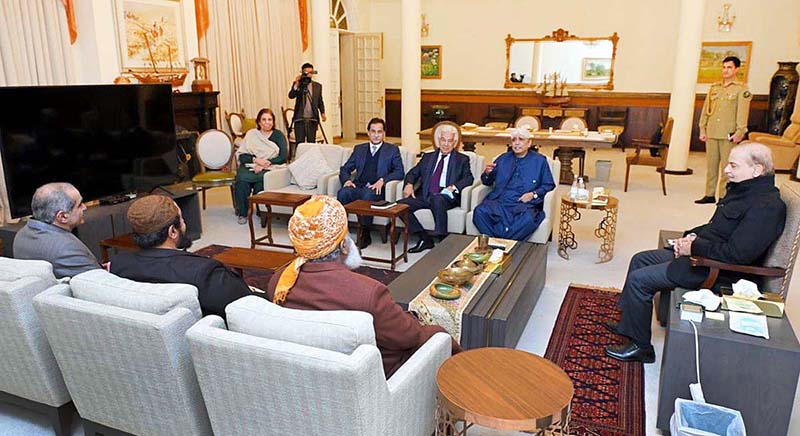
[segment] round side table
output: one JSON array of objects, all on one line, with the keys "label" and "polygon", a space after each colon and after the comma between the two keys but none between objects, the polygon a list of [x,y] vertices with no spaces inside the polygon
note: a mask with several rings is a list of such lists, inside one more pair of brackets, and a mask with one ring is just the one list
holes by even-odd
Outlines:
[{"label": "round side table", "polygon": [[570,222],[580,220],[581,216],[579,209],[592,209],[605,211],[606,215],[600,222],[594,233],[596,237],[602,240],[598,254],[599,259],[598,263],[604,263],[610,261],[613,257],[618,210],[618,198],[610,196],[606,205],[594,205],[586,201],[578,202],[565,195],[561,197],[561,209],[559,229],[558,254],[565,259],[569,259],[568,249],[576,249],[578,245]]},{"label": "round side table", "polygon": [[[532,431],[554,428],[562,434],[567,434],[569,427],[570,404],[574,393],[573,383],[565,372],[553,363],[539,356],[522,351],[504,348],[481,348],[462,352],[446,360],[437,372],[438,404],[436,415],[436,436],[454,435],[465,436],[469,428],[475,424],[499,430]],[[457,423],[462,422],[460,431]]]}]

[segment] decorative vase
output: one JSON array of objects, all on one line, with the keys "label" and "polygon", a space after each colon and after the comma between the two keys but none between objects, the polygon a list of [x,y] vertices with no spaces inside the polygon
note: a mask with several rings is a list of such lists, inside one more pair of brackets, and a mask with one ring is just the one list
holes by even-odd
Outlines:
[{"label": "decorative vase", "polygon": [[792,114],[795,102],[800,76],[796,68],[799,62],[778,62],[779,68],[772,77],[770,84],[770,90],[768,107],[767,128],[768,133],[780,136],[790,123],[790,118]]}]

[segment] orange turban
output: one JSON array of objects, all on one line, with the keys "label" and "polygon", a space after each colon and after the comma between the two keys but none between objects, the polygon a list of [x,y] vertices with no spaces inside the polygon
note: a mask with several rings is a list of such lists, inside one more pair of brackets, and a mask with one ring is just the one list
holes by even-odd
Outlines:
[{"label": "orange turban", "polygon": [[331,253],[341,244],[348,232],[347,214],[343,206],[333,197],[318,195],[313,197],[295,210],[289,221],[288,229],[289,237],[296,251],[298,256],[282,273],[277,284],[273,299],[273,303],[280,304],[285,302],[287,295],[296,282],[301,266],[308,260],[321,258]]}]

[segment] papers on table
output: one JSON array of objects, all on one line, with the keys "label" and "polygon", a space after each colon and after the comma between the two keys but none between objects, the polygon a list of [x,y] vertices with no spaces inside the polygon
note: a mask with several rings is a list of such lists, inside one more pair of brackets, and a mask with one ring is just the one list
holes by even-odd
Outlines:
[{"label": "papers on table", "polygon": [[724,296],[723,299],[725,303],[726,307],[729,311],[741,312],[757,314],[761,314],[762,310],[752,301],[728,296]]},{"label": "papers on table", "polygon": [[729,326],[732,331],[736,332],[769,339],[768,329],[766,316],[762,315],[758,315],[736,312],[729,312],[730,320]]}]

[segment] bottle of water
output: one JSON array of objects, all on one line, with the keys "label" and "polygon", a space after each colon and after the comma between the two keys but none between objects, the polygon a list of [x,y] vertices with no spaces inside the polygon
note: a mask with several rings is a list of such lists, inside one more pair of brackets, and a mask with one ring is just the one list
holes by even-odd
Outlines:
[{"label": "bottle of water", "polygon": [[573,200],[577,199],[578,195],[578,184],[577,179],[574,179],[569,192],[569,198]]},{"label": "bottle of water", "polygon": [[578,198],[582,200],[588,199],[588,192],[587,192],[585,183],[583,179],[583,177],[579,177],[577,182],[577,186]]}]

